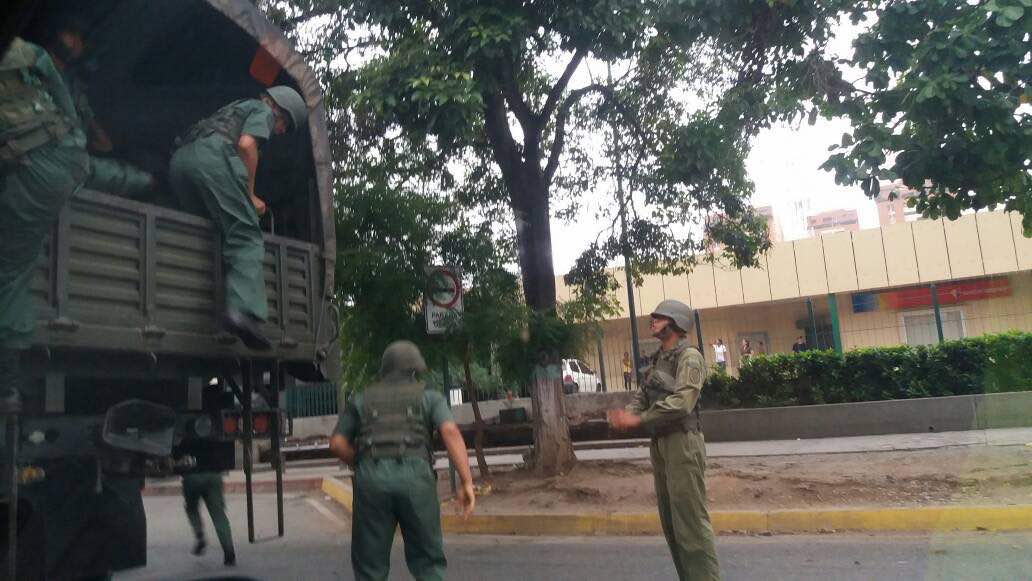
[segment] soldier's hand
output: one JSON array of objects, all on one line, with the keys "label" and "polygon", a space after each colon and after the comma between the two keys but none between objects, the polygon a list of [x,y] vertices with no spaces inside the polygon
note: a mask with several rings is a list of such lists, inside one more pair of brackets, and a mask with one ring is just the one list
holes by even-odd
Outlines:
[{"label": "soldier's hand", "polygon": [[266,203],[260,198],[254,195],[250,195],[250,199],[257,213],[260,217],[266,213],[267,209]]},{"label": "soldier's hand", "polygon": [[475,492],[472,482],[466,482],[468,483],[463,483],[458,491],[457,501],[462,513],[463,519],[468,519],[471,515],[475,506]]}]

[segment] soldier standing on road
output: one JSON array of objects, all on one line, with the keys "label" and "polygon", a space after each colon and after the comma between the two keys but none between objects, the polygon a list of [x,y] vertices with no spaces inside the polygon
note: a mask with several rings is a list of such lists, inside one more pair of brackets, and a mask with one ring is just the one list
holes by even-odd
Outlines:
[{"label": "soldier standing on road", "polygon": [[51,59],[42,48],[16,37],[0,61],[0,207],[0,414],[20,412],[20,353],[29,347],[36,325],[30,286],[46,236],[68,198],[82,186],[89,170],[89,161],[85,148],[86,138],[78,122],[70,95]]},{"label": "soldier standing on road", "polygon": [[473,511],[475,498],[466,447],[446,401],[440,393],[428,390],[418,376],[427,370],[418,348],[409,341],[397,341],[388,346],[384,353],[377,382],[352,398],[342,414],[330,442],[330,452],[354,468],[354,519],[351,556],[354,574],[358,581],[386,580],[389,574],[391,549],[396,529],[400,526],[404,542],[406,563],[411,574],[418,581],[443,580],[446,567],[431,444],[433,431],[438,430],[461,480],[458,499],[467,517]]},{"label": "soldier standing on road", "polygon": [[224,565],[235,566],[236,560],[230,525],[225,511],[224,488],[222,474],[215,472],[197,472],[182,475],[182,493],[184,498],[186,514],[196,539],[192,554],[198,556],[203,554],[207,545],[198,504],[203,500],[211,519],[224,555]]},{"label": "soldier standing on road", "polygon": [[611,410],[608,415],[610,425],[616,429],[644,428],[651,436],[650,452],[660,519],[679,577],[682,581],[710,580],[719,579],[719,566],[715,550],[714,535],[705,503],[706,499],[704,474],[706,459],[704,440],[696,407],[706,374],[705,362],[701,353],[683,340],[694,324],[693,309],[678,301],[666,300],[660,303],[651,315],[651,334],[661,342],[660,348],[642,371],[641,389],[632,403],[624,410]]},{"label": "soldier standing on road", "polygon": [[252,349],[269,350],[271,344],[258,327],[266,320],[268,312],[263,266],[265,248],[258,218],[266,212],[266,204],[254,193],[260,142],[306,125],[308,112],[302,98],[292,87],[275,86],[262,93],[259,98],[236,101],[225,106],[209,117],[196,123],[177,142],[178,147],[170,160],[169,181],[184,211],[210,216],[221,233],[223,254],[226,268],[224,326]]}]

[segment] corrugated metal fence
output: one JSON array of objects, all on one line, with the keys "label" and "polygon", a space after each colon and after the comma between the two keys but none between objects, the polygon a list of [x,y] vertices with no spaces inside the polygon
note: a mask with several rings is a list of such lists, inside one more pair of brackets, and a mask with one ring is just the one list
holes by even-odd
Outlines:
[{"label": "corrugated metal fence", "polygon": [[338,389],[336,384],[330,383],[320,383],[318,384],[306,384],[293,386],[286,390],[285,410],[289,418],[293,419],[319,416],[338,415]]}]

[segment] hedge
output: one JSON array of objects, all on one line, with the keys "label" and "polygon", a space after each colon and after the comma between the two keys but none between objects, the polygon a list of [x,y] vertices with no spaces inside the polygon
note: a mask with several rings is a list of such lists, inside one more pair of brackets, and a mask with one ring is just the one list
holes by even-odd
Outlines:
[{"label": "hedge", "polygon": [[737,379],[719,370],[707,379],[703,392],[703,408],[745,408],[840,403],[1032,390],[1032,333],[1010,332],[951,341],[929,346],[903,346],[862,348],[840,354],[830,350],[755,356],[743,365]]}]

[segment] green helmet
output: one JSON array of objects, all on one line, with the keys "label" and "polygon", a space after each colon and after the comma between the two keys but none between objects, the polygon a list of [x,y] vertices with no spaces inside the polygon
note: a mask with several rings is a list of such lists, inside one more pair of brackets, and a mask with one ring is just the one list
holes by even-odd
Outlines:
[{"label": "green helmet", "polygon": [[283,85],[271,87],[265,91],[273,101],[282,109],[287,112],[291,119],[293,128],[296,129],[305,125],[307,120],[308,114],[307,108],[301,95],[291,87]]},{"label": "green helmet", "polygon": [[694,312],[692,308],[682,302],[675,300],[663,300],[655,309],[650,316],[662,316],[671,319],[677,329],[684,333],[690,331],[694,322]]},{"label": "green helmet", "polygon": [[426,372],[427,367],[418,347],[410,341],[402,340],[393,342],[385,349],[382,359],[380,371],[380,377],[418,374]]}]

